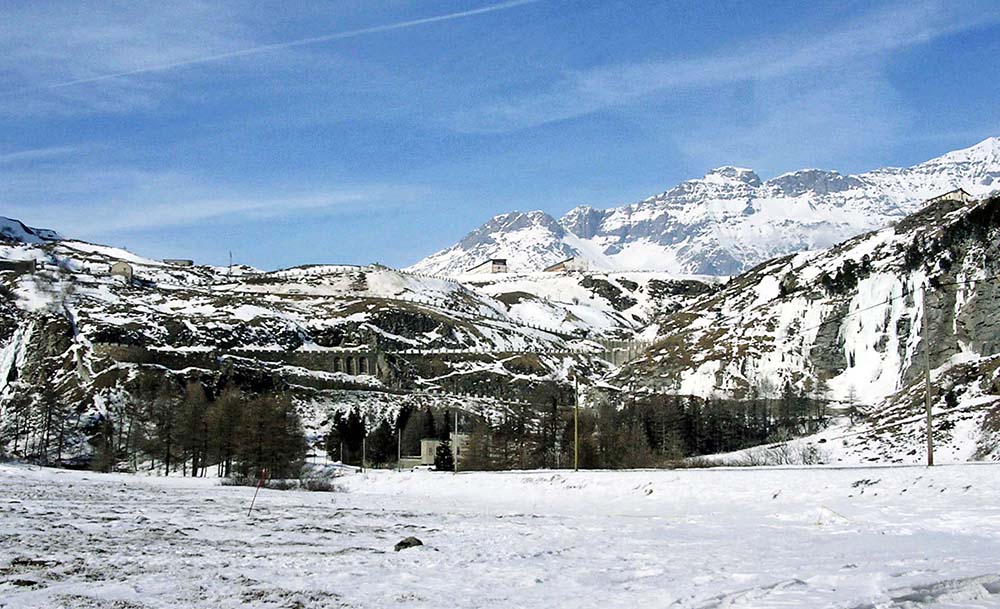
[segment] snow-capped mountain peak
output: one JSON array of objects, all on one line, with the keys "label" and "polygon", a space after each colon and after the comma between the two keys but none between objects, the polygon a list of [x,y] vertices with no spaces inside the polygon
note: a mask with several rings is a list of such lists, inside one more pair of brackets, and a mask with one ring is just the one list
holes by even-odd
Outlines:
[{"label": "snow-capped mountain peak", "polygon": [[434,255],[411,267],[412,271],[429,273],[460,274],[490,258],[504,258],[510,261],[512,271],[531,270],[544,267],[577,254],[576,250],[566,243],[567,231],[559,222],[547,213],[538,210],[526,212],[513,212],[495,216],[480,227],[470,233],[455,245]]},{"label": "snow-capped mountain peak", "polygon": [[990,137],[970,147],[953,151],[927,162],[926,164],[969,163],[975,163],[979,162],[983,163],[994,164],[1000,162],[1000,137]]},{"label": "snow-capped mountain peak", "polygon": [[752,186],[759,186],[761,183],[759,176],[751,169],[732,166],[724,166],[709,170],[701,181],[722,184],[737,183],[746,184]]},{"label": "snow-capped mountain peak", "polygon": [[582,206],[570,210],[558,221],[544,212],[514,213],[497,216],[456,244],[415,264],[411,269],[423,272],[457,274],[492,256],[506,258],[511,271],[534,271],[571,256],[583,256],[598,268],[669,271],[679,274],[732,275],[770,258],[807,249],[823,248],[866,231],[886,226],[918,209],[927,199],[961,187],[977,198],[1000,191],[1000,138],[992,137],[977,144],[907,168],[883,168],[853,176],[816,168],[789,172],[763,182],[751,169],[726,165],[709,171],[701,178],[687,180],[666,191],[632,204],[606,209]]}]

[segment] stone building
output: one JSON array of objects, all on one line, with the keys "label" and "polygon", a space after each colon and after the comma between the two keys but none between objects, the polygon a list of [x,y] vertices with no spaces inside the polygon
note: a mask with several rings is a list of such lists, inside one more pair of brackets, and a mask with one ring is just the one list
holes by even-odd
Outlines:
[{"label": "stone building", "polygon": [[[450,436],[450,442],[455,462],[460,470],[461,462],[464,457],[470,442],[470,438],[468,434],[458,433],[452,432]],[[434,465],[435,458],[437,449],[440,444],[439,440],[435,438],[421,440],[421,447],[420,464],[425,465]]]},{"label": "stone building", "polygon": [[112,264],[110,268],[110,274],[123,277],[126,284],[131,284],[134,279],[134,268],[128,263],[123,261],[119,261]]},{"label": "stone building", "polygon": [[926,204],[931,204],[943,201],[956,201],[966,203],[976,200],[971,195],[962,188],[959,188],[940,195],[939,195],[928,200]]},{"label": "stone building", "polygon": [[466,272],[472,274],[488,274],[507,273],[508,271],[507,260],[503,258],[494,258],[486,261],[467,270]]}]

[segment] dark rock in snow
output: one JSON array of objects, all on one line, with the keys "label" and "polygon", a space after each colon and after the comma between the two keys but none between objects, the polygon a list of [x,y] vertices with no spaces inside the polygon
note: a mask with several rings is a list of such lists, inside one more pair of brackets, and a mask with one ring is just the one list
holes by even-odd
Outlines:
[{"label": "dark rock in snow", "polygon": [[406,549],[423,545],[423,543],[420,539],[411,536],[403,539],[394,546],[395,551],[400,551]]},{"label": "dark rock in snow", "polygon": [[23,579],[15,579],[10,582],[13,586],[22,587],[30,587],[38,585],[38,582],[33,580]]}]

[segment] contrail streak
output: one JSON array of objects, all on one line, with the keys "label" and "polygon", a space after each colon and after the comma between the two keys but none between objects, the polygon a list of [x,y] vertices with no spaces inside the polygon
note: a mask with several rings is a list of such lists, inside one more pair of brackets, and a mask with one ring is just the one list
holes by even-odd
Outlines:
[{"label": "contrail streak", "polygon": [[72,80],[0,94],[4,97],[30,92],[59,89],[73,86],[162,71],[285,49],[357,37],[369,34],[405,29],[434,23],[459,19],[535,3],[542,0],[509,0],[509,1],[469,10],[388,24],[339,32],[291,41],[269,44],[174,62],[144,67],[131,70]]}]

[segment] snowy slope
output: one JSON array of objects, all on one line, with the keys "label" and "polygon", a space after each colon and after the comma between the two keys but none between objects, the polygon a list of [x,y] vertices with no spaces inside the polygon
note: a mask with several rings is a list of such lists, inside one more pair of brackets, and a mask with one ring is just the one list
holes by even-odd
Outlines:
[{"label": "snowy slope", "polygon": [[969,148],[955,151],[909,168],[886,168],[852,176],[816,169],[794,171],[763,182],[750,168],[722,167],[637,203],[603,210],[584,206],[569,211],[558,222],[542,212],[498,216],[456,245],[421,260],[410,268],[421,272],[456,274],[490,257],[506,257],[513,272],[531,272],[573,255],[590,259],[594,268],[625,270],[661,270],[681,274],[732,275],[778,255],[828,247],[860,233],[889,225],[919,208],[924,200],[960,187],[977,197],[1000,191],[1000,138],[991,138]]},{"label": "snowy slope", "polygon": [[[23,456],[28,437],[37,439],[39,428],[27,428],[18,421],[40,408],[39,387],[49,387],[67,404],[74,404],[63,458],[87,458],[92,448],[87,441],[95,423],[109,417],[118,420],[149,377],[160,377],[178,392],[192,379],[211,387],[234,386],[249,392],[284,391],[294,396],[311,438],[322,438],[334,412],[357,408],[370,415],[391,418],[404,406],[456,408],[472,412],[497,412],[507,408],[496,400],[546,400],[568,389],[567,370],[575,366],[602,377],[610,365],[596,356],[601,347],[586,338],[592,331],[587,324],[557,324],[564,314],[541,319],[521,314],[493,296],[455,281],[406,273],[380,266],[322,265],[263,272],[248,268],[176,267],[117,248],[70,240],[48,243],[0,242],[0,258],[37,261],[36,272],[0,272],[0,435],[4,449]],[[134,273],[133,283],[109,272],[114,262],[128,262]]]},{"label": "snowy slope", "polygon": [[576,254],[575,239],[553,218],[544,212],[534,211],[526,213],[516,212],[497,216],[465,237],[457,244],[432,256],[408,269],[417,272],[459,274],[491,258],[503,258],[509,260],[510,270],[517,272],[538,270]]},{"label": "snowy slope", "polygon": [[[226,609],[240,607],[328,608],[451,607],[458,609],[671,607],[676,609],[866,607],[944,609],[997,607],[1000,603],[1000,530],[1000,465],[970,464],[935,468],[834,468],[653,471],[570,471],[439,474],[432,472],[374,472],[339,479],[340,493],[261,490],[249,517],[250,488],[219,486],[215,479],[145,477],[0,466],[4,503],[0,524],[8,542],[0,546],[0,597],[8,608],[127,608]],[[422,546],[394,552],[393,545],[408,535],[421,539]]]},{"label": "snowy slope", "polygon": [[607,272],[596,271],[587,273],[570,272],[552,273],[512,273],[504,275],[460,275],[455,278],[464,282],[473,289],[504,303],[512,317],[524,322],[571,332],[581,332],[606,338],[650,340],[656,336],[658,317],[666,312],[678,309],[713,289],[719,282],[718,277],[696,276],[679,278],[669,273],[645,272]]}]

